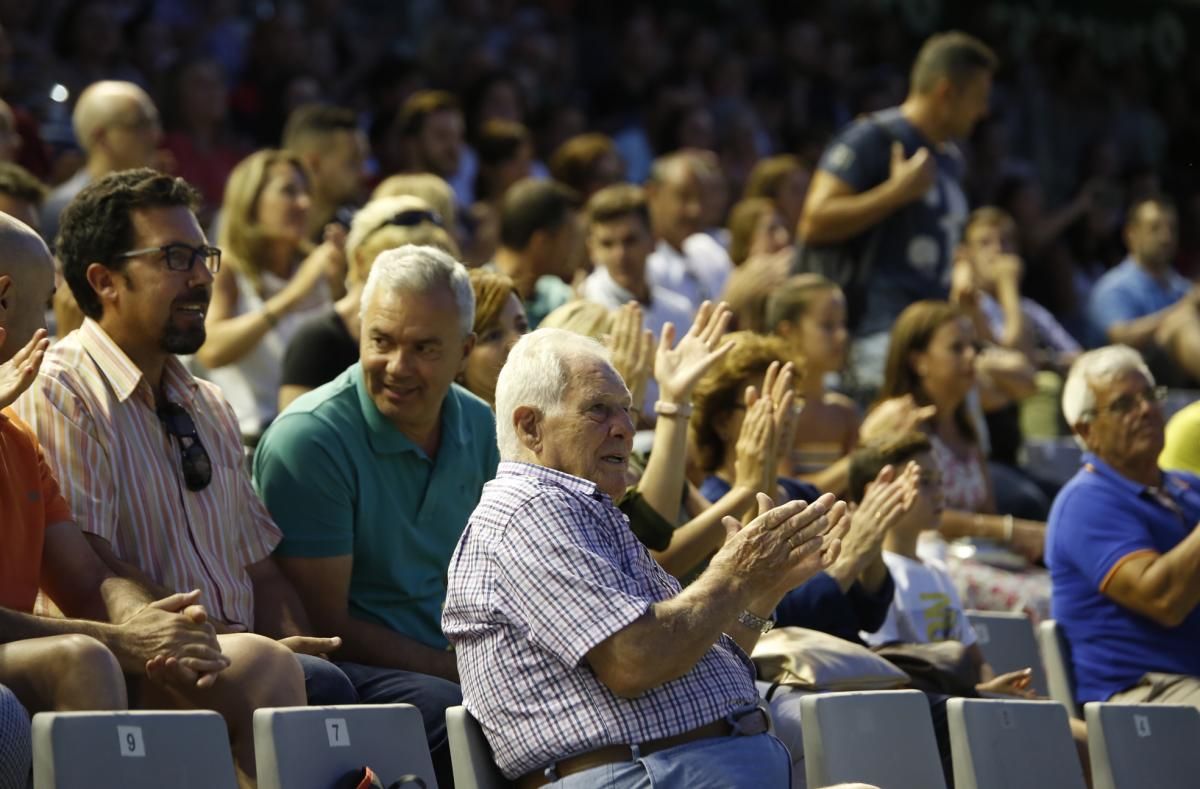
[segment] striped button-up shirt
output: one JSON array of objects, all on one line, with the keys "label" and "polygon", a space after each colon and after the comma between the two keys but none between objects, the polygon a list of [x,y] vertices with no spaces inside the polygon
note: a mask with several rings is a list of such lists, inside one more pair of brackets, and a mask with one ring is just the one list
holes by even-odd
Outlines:
[{"label": "striped button-up shirt", "polygon": [[97,323],[88,318],[81,328],[54,345],[47,353],[36,382],[15,404],[19,415],[34,428],[80,527],[107,540],[121,559],[138,567],[156,582],[174,591],[202,590],[202,602],[215,619],[253,629],[254,598],[246,567],[270,555],[282,535],[254,491],[242,465],[242,449],[236,417],[216,386],[194,378],[173,355],[168,358],[161,385],[167,399],[188,411],[212,463],[212,482],[198,493],[187,489],[183,476],[180,447],[158,418],[154,395],[141,371]]},{"label": "striped button-up shirt", "polygon": [[679,595],[679,583],[659,567],[629,529],[627,519],[592,482],[539,466],[503,461],[494,480],[487,484],[451,561],[442,630],[455,645],[465,706],[480,722],[502,771],[510,779],[571,755],[611,744],[643,742],[682,733],[721,718],[733,709],[757,702],[753,664],[730,637],[723,635],[687,674],[633,699],[618,697],[599,681],[584,659],[589,651],[645,614],[653,604]]}]

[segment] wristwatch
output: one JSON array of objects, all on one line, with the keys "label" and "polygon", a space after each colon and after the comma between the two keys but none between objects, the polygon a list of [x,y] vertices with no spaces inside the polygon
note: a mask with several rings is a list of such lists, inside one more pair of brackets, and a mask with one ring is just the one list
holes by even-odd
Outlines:
[{"label": "wristwatch", "polygon": [[748,610],[743,610],[737,617],[738,622],[749,629],[756,630],[761,634],[765,634],[773,628],[775,622],[771,619],[763,618],[755,614]]}]

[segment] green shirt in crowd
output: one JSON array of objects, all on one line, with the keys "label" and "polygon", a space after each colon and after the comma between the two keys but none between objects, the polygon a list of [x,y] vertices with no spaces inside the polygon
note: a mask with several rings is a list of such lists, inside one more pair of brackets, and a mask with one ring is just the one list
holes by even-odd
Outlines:
[{"label": "green shirt in crowd", "polygon": [[356,618],[382,625],[434,648],[448,647],[440,626],[449,560],[487,481],[493,478],[499,461],[494,416],[487,403],[454,384],[443,402],[441,441],[434,461],[381,415],[366,390],[360,363],[355,363],[334,380],[298,398],[266,431],[254,457],[254,484],[284,535],[276,553],[283,557],[324,558],[353,555],[353,565],[349,593],[349,613]]}]

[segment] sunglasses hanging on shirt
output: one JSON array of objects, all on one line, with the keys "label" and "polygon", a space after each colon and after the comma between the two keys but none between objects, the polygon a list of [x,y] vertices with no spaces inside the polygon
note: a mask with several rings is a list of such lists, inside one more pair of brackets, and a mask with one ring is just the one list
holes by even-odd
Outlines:
[{"label": "sunglasses hanging on shirt", "polygon": [[180,449],[181,467],[186,486],[190,491],[197,492],[204,490],[211,483],[212,473],[211,460],[199,437],[190,414],[180,405],[170,402],[164,402],[159,408],[157,413],[169,435],[174,437]]}]

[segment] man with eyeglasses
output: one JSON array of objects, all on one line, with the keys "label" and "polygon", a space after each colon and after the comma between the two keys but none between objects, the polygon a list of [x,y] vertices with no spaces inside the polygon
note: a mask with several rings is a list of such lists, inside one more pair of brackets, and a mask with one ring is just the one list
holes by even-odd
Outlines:
[{"label": "man with eyeglasses", "polygon": [[77,143],[86,155],[86,163],[77,173],[50,193],[42,208],[41,231],[47,242],[52,242],[57,233],[61,214],[69,202],[87,185],[110,173],[125,169],[152,166],[162,135],[159,114],[150,96],[140,87],[130,82],[104,80],[89,85],[78,97],[72,117],[72,124]]},{"label": "man with eyeglasses", "polygon": [[226,716],[239,769],[254,777],[252,715],[257,707],[305,704],[305,677],[344,688],[335,701],[355,700],[346,678],[331,663],[309,656],[334,650],[339,640],[307,637],[307,618],[300,600],[270,555],[281,536],[243,471],[240,435],[233,412],[214,385],[193,378],[174,355],[194,353],[205,338],[204,319],[221,253],[208,245],[193,212],[197,194],[187,183],[146,168],[111,174],[84,188],[63,213],[58,249],[67,282],[86,317],[82,326],[48,351],[36,382],[18,401],[18,412],[35,429],[71,508],[93,549],[116,575],[135,581],[155,596],[197,588],[229,666],[211,688],[187,688],[171,683],[141,682],[138,689],[144,704],[213,708]]},{"label": "man with eyeglasses", "polygon": [[1200,527],[1200,478],[1190,473],[1160,470],[1157,461],[1164,442],[1163,389],[1157,387],[1142,357],[1129,346],[1115,345],[1084,353],[1073,365],[1063,391],[1063,412],[1085,452],[1083,467],[1057,496],[1048,521],[1045,556],[1053,584],[1052,608],[1070,646],[1079,702],[1168,703],[1200,706]]}]

